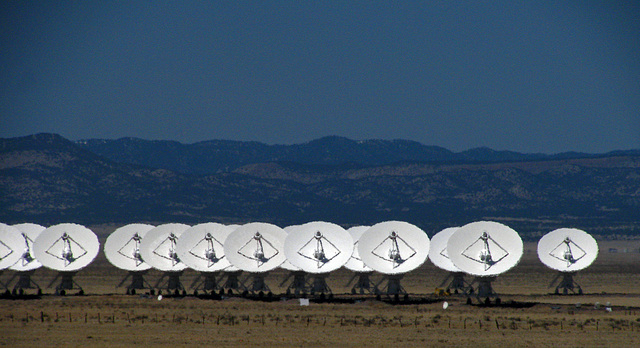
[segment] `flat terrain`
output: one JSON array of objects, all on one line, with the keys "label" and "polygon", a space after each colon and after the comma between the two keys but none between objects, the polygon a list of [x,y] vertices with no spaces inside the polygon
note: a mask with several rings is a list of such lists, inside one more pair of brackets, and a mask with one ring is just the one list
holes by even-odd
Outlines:
[{"label": "flat terrain", "polygon": [[[38,299],[0,299],[0,345],[35,346],[40,345],[103,346],[211,344],[221,346],[364,346],[423,346],[428,345],[489,346],[498,341],[505,346],[640,346],[640,241],[600,241],[600,255],[594,264],[574,278],[584,288],[585,295],[554,295],[548,285],[556,274],[538,262],[534,243],[526,243],[524,256],[520,264],[497,279],[492,286],[500,295],[502,306],[480,306],[474,297],[472,305],[466,304],[466,297],[439,295],[437,290],[447,274],[428,262],[417,270],[406,275],[401,283],[410,294],[410,302],[377,301],[374,296],[352,296],[347,284],[353,274],[345,270],[336,271],[327,280],[338,301],[300,306],[299,300],[280,297],[286,286],[280,284],[288,273],[274,270],[265,280],[275,295],[272,302],[234,297],[217,300],[194,297],[164,297],[160,302],[156,296],[124,295],[125,289],[115,287],[127,273],[110,266],[102,254],[90,266],[78,273],[75,279],[84,289],[86,296],[53,296],[53,289],[46,287],[55,276],[54,272],[39,268],[33,279],[44,288],[45,295]],[[181,278],[188,290],[198,274],[189,269]],[[161,274],[151,270],[145,279],[154,284]],[[6,270],[1,278],[6,284],[13,273]],[[449,304],[447,309],[442,308],[445,301]],[[609,248],[614,248],[619,252],[611,253]]]}]

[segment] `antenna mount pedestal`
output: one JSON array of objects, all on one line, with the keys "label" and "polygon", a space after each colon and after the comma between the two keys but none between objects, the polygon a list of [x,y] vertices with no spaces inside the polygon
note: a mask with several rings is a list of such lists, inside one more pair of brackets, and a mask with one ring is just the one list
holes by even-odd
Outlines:
[{"label": "antenna mount pedestal", "polygon": [[247,289],[243,282],[239,279],[242,271],[228,271],[230,272],[225,272],[226,276],[226,280],[222,287],[228,290],[228,293],[231,294],[233,290],[240,292],[246,291]]},{"label": "antenna mount pedestal", "polygon": [[150,289],[153,287],[144,279],[144,275],[147,273],[147,269],[143,271],[129,271],[127,275],[116,287],[117,288],[122,286],[127,280],[127,279],[131,278],[131,282],[126,288],[128,294],[131,290],[140,289]]},{"label": "antenna mount pedestal", "polygon": [[181,290],[185,290],[183,285],[180,280],[180,276],[182,275],[183,271],[167,271],[163,273],[161,278],[156,282],[155,287],[161,290],[163,289],[177,291]]},{"label": "antenna mount pedestal", "polygon": [[328,286],[326,282],[326,278],[328,277],[328,274],[324,273],[320,273],[318,274],[313,274],[309,275],[313,278],[312,281],[312,287],[310,293],[312,295],[314,295],[318,293],[322,295],[326,293],[328,294],[332,294],[331,290]]},{"label": "antenna mount pedestal", "polygon": [[252,281],[248,289],[251,293],[270,292],[269,288],[264,281],[269,272],[265,272],[263,273],[255,273],[251,275]]},{"label": "antenna mount pedestal", "polygon": [[305,296],[311,289],[311,285],[307,282],[306,277],[307,273],[303,271],[291,271],[288,277],[287,276],[281,284],[282,287],[286,283],[288,279],[293,278],[293,280],[287,288],[286,293],[289,297],[292,293],[296,296]]},{"label": "antenna mount pedestal", "polygon": [[555,294],[560,294],[561,289],[563,295],[568,295],[569,293],[582,295],[583,292],[579,284],[575,282],[573,278],[576,272],[560,272],[560,274],[552,281],[551,286],[559,279],[561,279],[555,289]]},{"label": "antenna mount pedestal", "polygon": [[494,291],[492,287],[492,282],[497,278],[492,276],[488,276],[486,277],[476,277],[473,282],[478,284],[477,289],[476,298],[478,299],[483,298],[487,299],[488,298],[494,298],[498,296]]},{"label": "antenna mount pedestal", "polygon": [[[464,295],[470,294],[473,290],[472,285],[465,281],[465,272],[450,272],[449,274],[442,283],[441,286],[442,287],[446,286],[448,292],[452,292],[456,294],[460,293]],[[448,285],[447,282],[450,278],[451,281]]]},{"label": "antenna mount pedestal", "polygon": [[72,290],[76,289],[81,292],[83,291],[80,285],[75,282],[73,278],[77,272],[73,271],[60,271],[56,276],[51,282],[48,287],[51,287],[56,281],[56,280],[60,279],[60,283],[56,287],[55,289],[57,294],[65,295],[66,290]]},{"label": "antenna mount pedestal", "polygon": [[404,274],[389,274],[384,277],[376,286],[377,289],[380,289],[379,286],[382,282],[386,281],[386,285],[379,291],[383,294],[390,295],[394,295],[407,294],[406,290],[402,287],[401,282],[402,277],[403,278]]},{"label": "antenna mount pedestal", "polygon": [[25,271],[17,272],[14,276],[9,283],[17,277],[18,279],[14,286],[14,290],[17,289],[40,289],[40,286],[30,278],[34,274],[35,270],[31,270],[29,271]]},{"label": "antenna mount pedestal", "polygon": [[371,272],[358,272],[353,276],[347,285],[351,283],[354,279],[358,278],[351,290],[351,294],[360,294],[362,295],[366,293],[371,294],[375,294],[379,292],[375,284],[372,283],[370,279]]}]

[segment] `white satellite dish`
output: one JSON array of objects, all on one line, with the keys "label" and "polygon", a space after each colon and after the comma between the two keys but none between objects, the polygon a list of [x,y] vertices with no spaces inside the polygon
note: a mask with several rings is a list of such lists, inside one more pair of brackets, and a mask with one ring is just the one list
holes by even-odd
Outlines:
[{"label": "white satellite dish", "polygon": [[349,259],[353,252],[353,240],[350,234],[343,228],[335,224],[327,222],[316,221],[304,224],[295,229],[294,233],[288,234],[285,241],[285,253],[288,260],[295,266],[300,268],[306,272],[315,274],[324,273],[328,273],[342,267]]},{"label": "white satellite dish", "polygon": [[12,225],[19,230],[23,239],[23,252],[21,258],[13,265],[9,269],[22,272],[31,271],[41,267],[42,265],[35,257],[33,253],[33,243],[35,240],[45,228],[41,225],[30,223],[24,223],[22,224]]},{"label": "white satellite dish", "polygon": [[225,253],[231,264],[246,272],[256,273],[267,272],[281,265],[285,260],[285,255],[283,250],[283,246],[286,236],[286,232],[278,226],[266,223],[255,222],[243,225],[239,227],[230,234],[225,241],[224,246]]},{"label": "white satellite dish", "polygon": [[[453,291],[454,293],[458,293],[461,291],[466,294],[471,290],[470,285],[464,280],[464,272],[454,265],[448,255],[447,246],[449,239],[453,233],[459,229],[459,227],[451,227],[443,230],[434,235],[431,239],[429,258],[435,266],[450,273],[444,280],[440,286],[447,288],[447,292]],[[448,284],[449,278],[451,280]]]},{"label": "white satellite dish", "polygon": [[100,244],[96,235],[89,229],[81,225],[69,223],[63,223],[46,228],[35,240],[33,246],[33,251],[37,259],[47,268],[62,272],[70,272],[77,271],[87,266],[94,260],[98,253]]},{"label": "white satellite dish", "polygon": [[358,243],[360,238],[364,232],[368,230],[371,226],[354,226],[347,230],[351,236],[354,242],[354,247],[353,252],[351,256],[345,264],[345,268],[355,272],[361,273],[362,272],[369,273],[373,271],[373,269],[367,266],[362,260],[359,253],[358,248]]},{"label": "white satellite dish", "polygon": [[[287,287],[285,292],[287,296],[292,295],[306,297],[307,293],[311,291],[312,285],[307,280],[307,273],[299,267],[295,266],[287,259],[278,267],[289,271],[289,273],[281,283],[280,286],[284,287],[288,280],[292,278],[292,280]],[[283,228],[287,234],[296,233],[295,230],[301,225],[293,225]]]},{"label": "white satellite dish", "polygon": [[140,245],[147,232],[155,227],[147,224],[128,224],[117,229],[108,236],[105,242],[104,249],[105,255],[108,261],[114,266],[120,269],[130,271],[144,271],[152,268],[148,263],[144,262],[140,249]]},{"label": "white satellite dish", "polygon": [[551,283],[553,284],[561,277],[563,278],[556,288],[556,293],[563,288],[563,293],[574,292],[577,287],[578,293],[582,293],[581,287],[573,280],[573,276],[577,271],[585,269],[593,263],[597,257],[598,253],[598,245],[595,239],[590,235],[582,230],[570,228],[560,228],[546,234],[539,241],[537,250],[540,261],[548,267],[562,273]]},{"label": "white satellite dish", "polygon": [[509,270],[518,263],[523,253],[523,243],[517,232],[505,225],[496,222],[486,221],[478,221],[463,226],[452,234],[447,244],[447,253],[454,265],[464,272],[475,276],[479,284],[477,297],[490,297],[495,295],[491,286],[491,282],[496,276]]},{"label": "white satellite dish", "polygon": [[15,227],[0,223],[0,270],[8,268],[12,266],[19,261],[22,256],[25,245],[24,239],[20,231]]},{"label": "white satellite dish", "polygon": [[449,257],[447,251],[447,244],[452,234],[460,228],[458,227],[450,227],[452,228],[447,228],[435,234],[431,239],[430,249],[429,254],[429,258],[433,264],[439,268],[449,272],[462,272],[459,268],[455,266]]},{"label": "white satellite dish", "polygon": [[422,230],[416,226],[406,222],[398,221],[388,221],[376,224],[369,229],[360,237],[358,249],[361,258],[364,263],[376,271],[385,274],[402,274],[411,271],[423,264],[427,259],[429,250],[430,242],[428,235]]},{"label": "white satellite dish", "polygon": [[378,293],[377,289],[374,284],[370,279],[371,272],[373,274],[373,269],[367,266],[360,257],[358,249],[358,242],[363,233],[368,230],[371,226],[354,226],[347,230],[350,234],[354,242],[354,251],[344,267],[356,273],[353,276],[347,284],[347,286],[356,280],[351,290],[351,294],[361,293],[359,294],[370,293]]},{"label": "white satellite dish", "polygon": [[312,295],[316,293],[331,293],[331,289],[326,284],[326,275],[330,272],[342,267],[351,256],[353,252],[353,240],[350,234],[343,228],[335,224],[327,222],[317,221],[307,223],[299,226],[291,233],[287,235],[284,245],[286,257],[293,265],[300,268],[307,273],[313,275],[313,285],[310,291]]},{"label": "white satellite dish", "polygon": [[392,295],[406,294],[400,283],[404,273],[414,270],[427,260],[430,244],[429,236],[418,227],[409,223],[400,221],[388,221],[376,224],[363,233],[359,240],[358,251],[363,262],[374,270],[386,275],[387,284],[381,291],[387,294]]},{"label": "white satellite dish", "polygon": [[40,234],[46,228],[40,225],[31,223],[21,223],[23,224],[12,225],[20,231],[23,239],[23,250],[21,258],[13,265],[9,269],[17,272],[10,281],[17,277],[17,281],[14,287],[14,291],[18,289],[23,293],[23,289],[38,289],[38,293],[41,293],[40,286],[34,281],[31,278],[37,269],[43,266],[35,257],[33,250],[33,243]]},{"label": "white satellite dish", "polygon": [[[232,264],[231,264],[223,270],[223,275],[226,276],[226,279],[222,285],[222,288],[227,289],[230,296],[234,290],[244,291],[246,288],[240,279],[240,277],[242,270]],[[233,232],[242,225],[237,224],[231,224],[226,226]],[[225,292],[221,289],[221,295]]]},{"label": "white satellite dish", "polygon": [[243,225],[234,230],[227,238],[224,243],[224,248],[225,254],[231,263],[242,271],[253,273],[253,282],[249,290],[253,292],[258,291],[270,291],[264,282],[266,272],[270,271],[282,264],[286,259],[283,248],[284,243],[287,233],[281,228],[275,225],[267,223],[254,222]]},{"label": "white satellite dish", "polygon": [[117,287],[122,286],[127,279],[131,277],[131,282],[127,287],[127,294],[131,293],[135,294],[135,289],[141,289],[152,288],[144,279],[144,275],[152,266],[143,261],[140,249],[140,245],[147,232],[155,227],[147,224],[138,224],[136,223],[123,226],[117,229],[109,235],[105,242],[104,249],[105,256],[110,263],[116,267],[123,270],[129,271],[128,275],[123,279]]},{"label": "white satellite dish", "polygon": [[140,250],[143,260],[154,268],[163,272],[162,277],[153,285],[161,291],[162,288],[175,291],[176,293],[180,290],[184,291],[184,287],[180,281],[180,277],[187,265],[180,260],[176,251],[176,245],[178,240],[182,233],[191,226],[177,223],[168,223],[156,227],[148,231],[142,239],[140,246]]},{"label": "white satellite dish", "polygon": [[55,270],[59,272],[58,276],[51,282],[52,285],[59,276],[62,282],[55,288],[57,293],[64,294],[63,291],[74,289],[75,284],[82,294],[83,292],[82,288],[72,279],[76,272],[89,265],[95,258],[99,252],[100,244],[96,235],[89,229],[81,225],[70,223],[63,223],[46,228],[36,239],[33,244],[33,251],[36,258],[41,262],[44,267]]},{"label": "white satellite dish", "polygon": [[224,251],[224,242],[228,236],[236,228],[217,223],[202,223],[185,230],[178,240],[176,250],[181,261],[191,268],[201,273],[193,283],[191,287],[195,289],[196,294],[198,290],[211,291],[220,289],[217,277],[217,273],[232,267]]},{"label": "white satellite dish", "polygon": [[181,262],[176,251],[176,245],[179,238],[190,226],[184,224],[174,223],[171,223],[158,226],[147,231],[140,244],[140,250],[143,260],[152,267],[161,271],[168,272],[180,272],[187,268],[187,265]]},{"label": "white satellite dish", "polygon": [[194,270],[201,272],[213,272],[222,271],[231,266],[231,264],[225,255],[224,248],[224,243],[229,234],[233,232],[235,228],[217,223],[202,223],[194,226],[186,230],[180,237],[178,241],[176,250],[181,261]]},{"label": "white satellite dish", "polygon": [[[292,272],[302,271],[302,269],[301,268],[294,265],[287,259],[279,266],[279,267]],[[301,226],[299,225],[292,225],[283,228],[287,234],[288,235],[290,234],[298,228]]]}]

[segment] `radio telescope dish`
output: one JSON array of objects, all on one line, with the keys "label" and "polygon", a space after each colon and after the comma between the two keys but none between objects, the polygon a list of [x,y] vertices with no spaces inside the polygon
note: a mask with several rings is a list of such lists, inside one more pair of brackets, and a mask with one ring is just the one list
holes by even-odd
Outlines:
[{"label": "radio telescope dish", "polygon": [[37,260],[39,260],[45,267],[62,272],[71,272],[80,270],[90,264],[98,254],[100,245],[98,238],[91,230],[81,225],[69,223],[63,223],[46,228],[36,239],[33,244],[33,251]]},{"label": "radio telescope dish", "polygon": [[496,276],[509,270],[518,263],[523,253],[523,243],[517,232],[505,225],[496,222],[486,221],[481,221],[468,224],[455,231],[447,243],[447,252],[453,264],[465,273],[481,277]]},{"label": "radio telescope dish", "polygon": [[374,270],[367,266],[362,260],[358,251],[358,243],[360,238],[364,232],[368,230],[371,226],[354,226],[347,230],[351,236],[354,242],[354,248],[353,252],[351,256],[344,266],[348,269],[352,271],[360,273],[363,272],[371,272]]},{"label": "radio telescope dish", "polygon": [[[294,278],[289,284],[286,289],[286,295],[289,296],[293,293],[296,296],[301,296],[306,297],[312,286],[307,280],[307,273],[299,267],[295,266],[287,259],[279,267],[289,271],[289,273],[281,283],[280,287],[286,286],[285,285],[289,279]],[[297,225],[292,225],[284,228],[284,229],[287,234],[296,233],[295,230],[301,226]]]},{"label": "radio telescope dish", "polygon": [[287,234],[283,229],[275,225],[266,223],[255,222],[243,225],[234,230],[227,238],[224,243],[225,254],[231,263],[242,271],[253,273],[253,280],[251,286],[247,289],[253,292],[270,291],[264,280],[267,272],[281,265],[285,260],[285,255],[283,249],[284,241]]},{"label": "radio telescope dish", "polygon": [[8,269],[12,270],[16,272],[9,282],[10,283],[17,277],[17,281],[14,287],[14,291],[19,288],[22,294],[24,289],[38,289],[38,293],[41,294],[40,286],[30,278],[35,272],[36,268],[37,269],[43,266],[35,257],[33,250],[33,243],[45,228],[43,226],[31,223],[24,223],[22,224],[12,225],[20,231],[23,241],[23,248],[22,255],[18,261]]},{"label": "radio telescope dish", "polygon": [[350,234],[354,242],[354,249],[351,256],[345,265],[345,267],[355,273],[347,284],[347,286],[356,280],[356,281],[351,289],[352,294],[361,293],[359,294],[370,293],[378,293],[376,286],[370,281],[370,274],[373,273],[373,269],[367,266],[360,257],[358,250],[358,242],[363,233],[368,230],[371,226],[354,226],[347,230]]},{"label": "radio telescope dish", "polygon": [[104,252],[107,259],[111,264],[120,269],[129,271],[128,275],[116,286],[119,287],[123,285],[129,277],[132,281],[127,287],[127,294],[135,294],[135,289],[141,289],[152,288],[144,279],[144,275],[152,266],[143,261],[140,246],[142,240],[148,231],[155,227],[147,224],[130,224],[121,227],[112,232],[105,241]]},{"label": "radio telescope dish", "polygon": [[546,234],[539,241],[537,250],[540,261],[548,267],[561,272],[575,272],[586,268],[592,264],[598,255],[598,246],[596,240],[590,235],[582,230],[570,228],[560,228]]},{"label": "radio telescope dish", "polygon": [[308,273],[328,273],[343,266],[353,253],[353,240],[350,234],[340,226],[332,223],[318,221],[308,223],[300,226],[292,233],[287,236],[284,244],[286,257],[293,265],[298,267]]},{"label": "radio telescope dish", "polygon": [[[385,278],[375,285],[376,290],[391,295],[397,296],[402,293],[408,296],[400,282],[404,274],[418,267],[424,263],[428,256],[430,241],[427,234],[416,226],[406,222],[398,221],[388,221],[376,224],[362,234],[358,243],[358,251],[362,260],[367,266],[380,273],[385,274]],[[379,285],[386,280],[387,284],[380,290]]]},{"label": "radio telescope dish", "polygon": [[566,294],[570,291],[575,292],[574,288],[578,288],[578,294],[582,294],[582,289],[573,279],[573,275],[578,271],[586,268],[594,262],[598,254],[598,246],[596,240],[587,233],[579,229],[565,228],[560,228],[546,234],[539,241],[537,250],[540,261],[548,267],[562,273],[552,281],[552,286],[561,276],[562,278],[556,288],[556,293],[559,293],[559,289],[563,289],[563,293]]},{"label": "radio telescope dish", "polygon": [[40,233],[46,229],[43,226],[31,223],[24,223],[22,224],[12,225],[19,230],[23,239],[23,248],[22,255],[16,263],[8,269],[21,272],[31,271],[39,268],[43,265],[35,258],[33,251],[33,243]]},{"label": "radio telescope dish", "polygon": [[111,264],[120,269],[130,271],[144,271],[152,268],[148,263],[144,262],[140,249],[140,245],[147,232],[155,227],[147,224],[128,224],[117,229],[109,235],[105,242],[104,249],[105,255],[107,259]]},{"label": "radio telescope dish", "polygon": [[432,237],[430,246],[429,257],[433,264],[439,268],[449,272],[462,272],[459,268],[455,266],[449,257],[447,251],[447,244],[452,234],[460,228],[458,227],[450,227],[452,228],[447,228],[439,232]]},{"label": "radio telescope dish", "polygon": [[202,223],[194,226],[186,230],[180,237],[177,243],[176,250],[181,261],[191,268],[201,273],[193,283],[191,287],[195,289],[193,293],[197,294],[197,290],[212,291],[220,289],[217,277],[218,272],[227,270],[231,265],[224,251],[224,242],[228,235],[236,228],[216,223]]},{"label": "radio telescope dish", "polygon": [[180,237],[178,241],[176,250],[181,261],[194,270],[202,272],[215,272],[224,270],[231,265],[224,252],[224,242],[228,236],[234,229],[231,227],[217,223],[203,223],[192,227],[186,230]]},{"label": "radio telescope dish", "polygon": [[58,271],[58,274],[51,283],[52,284],[59,278],[61,278],[60,284],[56,288],[56,294],[64,295],[66,290],[70,290],[75,288],[80,289],[79,294],[83,294],[83,290],[73,279],[76,272],[90,264],[95,258],[99,252],[100,244],[96,235],[89,229],[81,225],[69,223],[63,223],[46,228],[36,239],[33,244],[33,252],[37,260],[41,262],[44,267]]},{"label": "radio telescope dish", "polygon": [[281,228],[272,224],[255,222],[242,225],[230,233],[224,243],[225,255],[233,265],[246,272],[256,273],[267,272],[281,265],[285,260],[285,255],[283,251],[283,246],[287,233]]},{"label": "radio telescope dish", "polygon": [[184,270],[188,266],[180,260],[176,251],[176,246],[178,239],[190,226],[184,224],[172,223],[160,225],[149,230],[145,235],[140,244],[140,250],[143,260],[154,268],[166,272],[179,272]]},{"label": "radio telescope dish", "polygon": [[318,292],[322,294],[326,292],[331,294],[331,290],[326,283],[326,277],[328,273],[343,266],[353,253],[353,241],[349,233],[341,227],[335,224],[319,221],[307,223],[298,227],[291,233],[287,237],[284,244],[285,252],[288,260],[295,266],[300,268],[305,272],[313,275],[313,283],[309,291],[313,295]]},{"label": "radio telescope dish", "polygon": [[478,284],[477,298],[484,297],[497,297],[490,284],[496,276],[509,270],[518,263],[523,253],[523,243],[517,232],[505,225],[496,222],[486,221],[481,221],[468,224],[460,228],[452,234],[447,244],[447,250],[449,257],[456,267],[468,274],[476,276],[475,280]]},{"label": "radio telescope dish", "polygon": [[23,254],[25,242],[20,231],[15,227],[0,223],[0,270],[8,268],[12,266],[19,261]]},{"label": "radio telescope dish", "polygon": [[180,260],[176,250],[176,245],[179,238],[190,226],[184,224],[174,223],[170,223],[157,226],[146,233],[140,244],[140,250],[143,260],[154,268],[163,271],[163,275],[157,281],[154,286],[161,292],[161,288],[169,290],[174,290],[177,295],[180,290],[186,291],[180,280],[181,273],[188,267]]},{"label": "radio telescope dish", "polygon": [[[447,247],[448,240],[459,227],[450,227],[439,232],[432,237],[430,246],[429,257],[433,264],[439,268],[449,272],[449,274],[443,281],[439,287],[446,287],[447,291],[448,292],[452,291],[457,294],[461,291],[465,294],[469,293],[472,289],[470,285],[464,279],[465,274],[457,267],[456,267],[448,256]],[[447,283],[450,278],[451,282]]]},{"label": "radio telescope dish", "polygon": [[430,241],[428,235],[422,230],[416,226],[403,221],[389,221],[376,224],[363,233],[359,240],[358,249],[361,258],[363,262],[374,270],[381,273],[389,275],[406,273],[418,267],[424,263],[428,256]]},{"label": "radio telescope dish", "polygon": [[[294,272],[298,271],[302,271],[302,269],[301,268],[294,265],[287,259],[278,267]],[[301,226],[299,225],[292,225],[284,228],[283,228],[288,235],[290,234],[298,228]]]}]

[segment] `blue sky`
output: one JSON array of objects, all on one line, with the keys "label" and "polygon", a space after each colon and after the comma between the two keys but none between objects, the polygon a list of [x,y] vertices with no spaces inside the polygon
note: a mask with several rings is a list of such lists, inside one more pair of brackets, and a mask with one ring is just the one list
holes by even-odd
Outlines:
[{"label": "blue sky", "polygon": [[0,137],[13,137],[42,132],[56,132],[70,139],[134,137],[175,140],[186,143],[215,139],[258,141],[270,144],[303,143],[329,134],[357,139],[409,139],[458,151],[481,146],[502,150],[554,153],[568,151],[601,152],[640,147],[640,3],[636,1],[263,1],[3,1],[0,5]]}]

